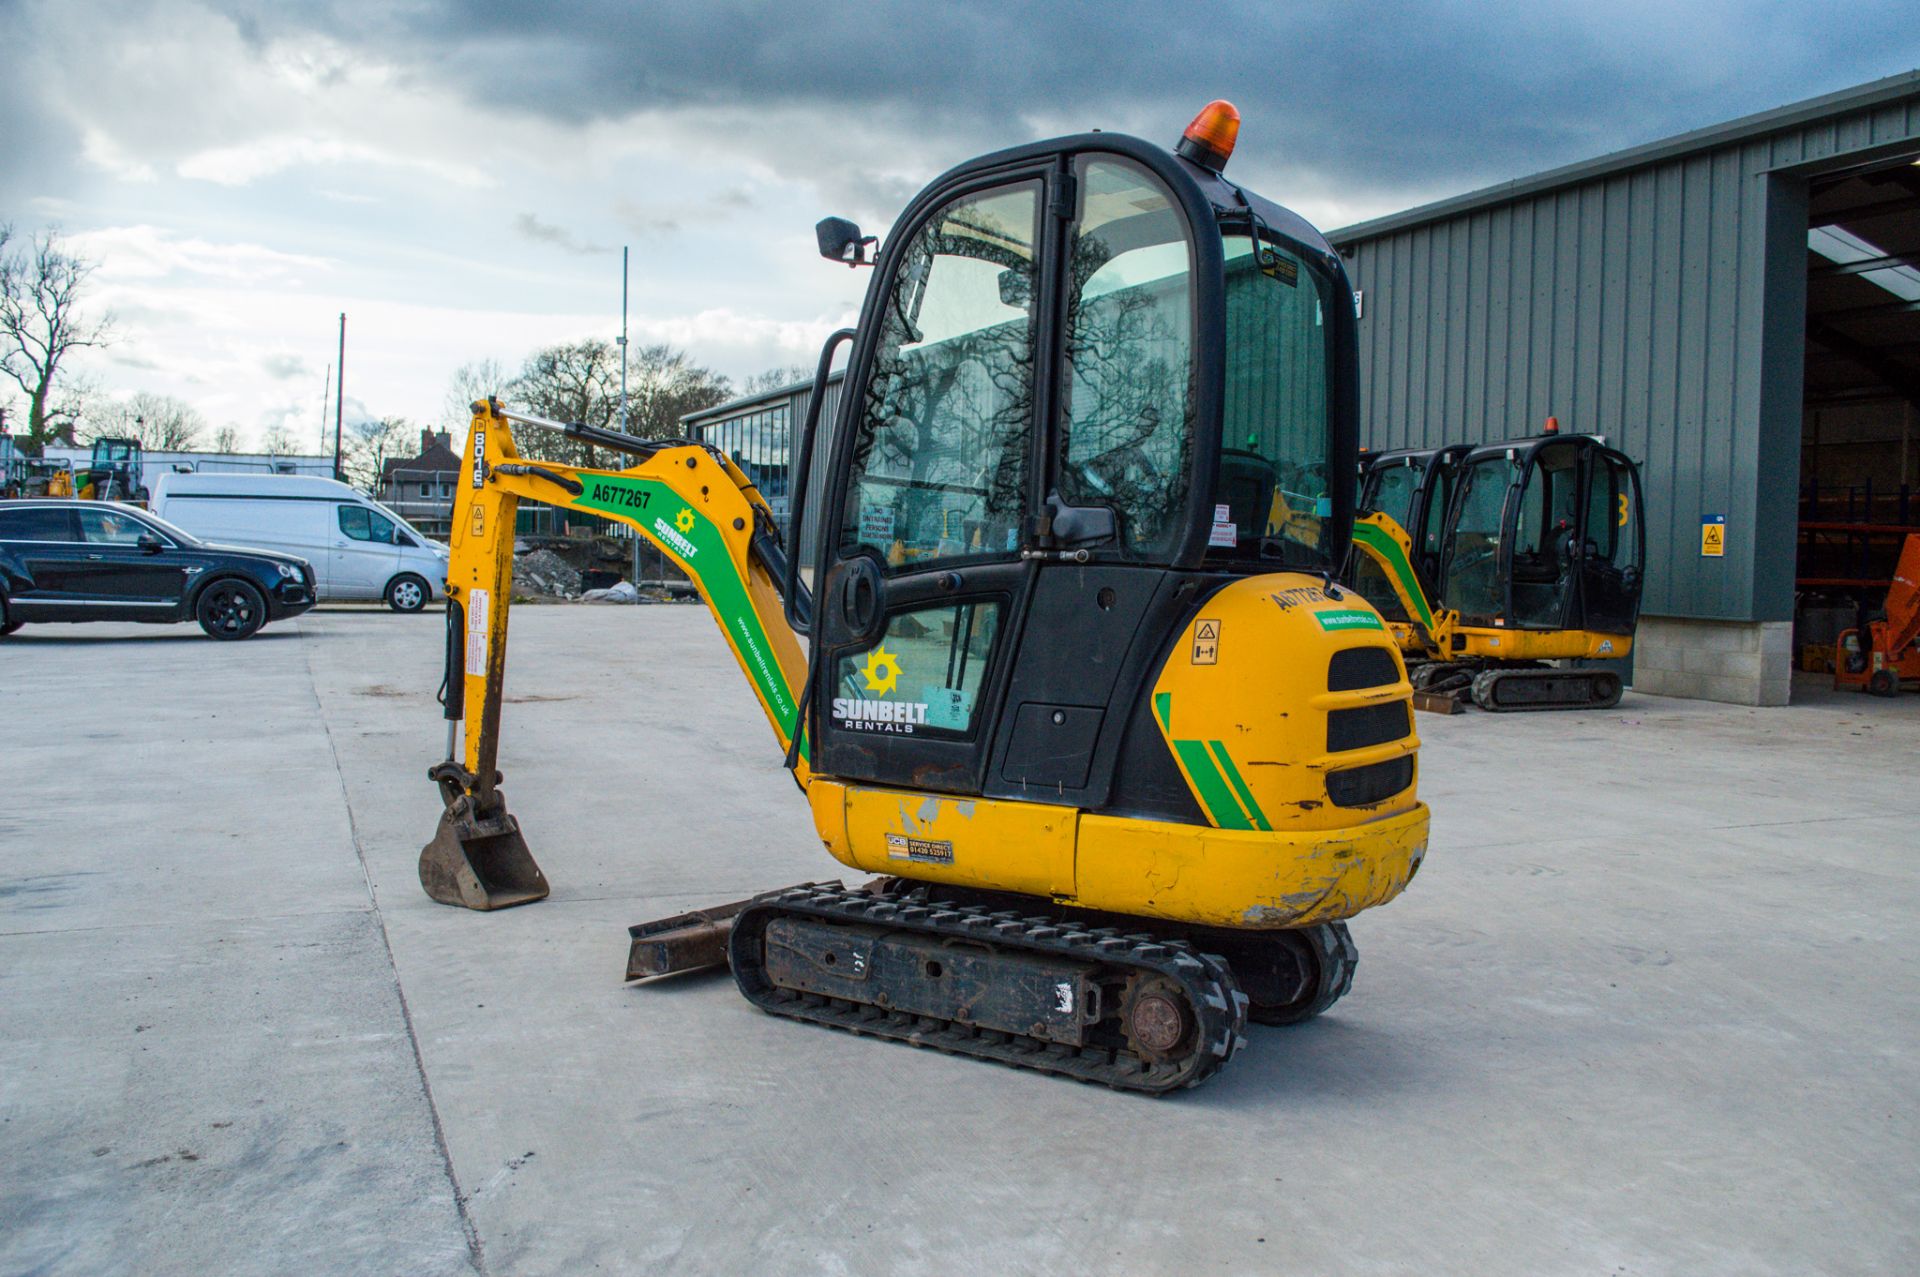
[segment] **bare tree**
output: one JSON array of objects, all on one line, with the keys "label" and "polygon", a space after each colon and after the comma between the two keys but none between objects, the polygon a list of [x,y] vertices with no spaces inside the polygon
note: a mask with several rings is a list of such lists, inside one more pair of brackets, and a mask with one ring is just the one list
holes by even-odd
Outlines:
[{"label": "bare tree", "polygon": [[137,439],[146,449],[157,451],[190,451],[198,446],[208,423],[193,405],[174,397],[148,392],[139,392],[124,400],[111,402],[88,415],[89,434],[92,438],[125,437]]},{"label": "bare tree", "polygon": [[111,316],[89,321],[78,312],[81,295],[95,265],[63,249],[58,232],[49,230],[15,251],[6,247],[13,237],[11,227],[0,227],[0,369],[17,385],[28,401],[28,421],[21,445],[35,453],[54,437],[61,424],[54,393],[63,360],[75,350],[102,345],[110,339]]},{"label": "bare tree", "polygon": [[726,377],[693,362],[687,354],[662,343],[633,351],[629,364],[629,432],[644,438],[673,438],[683,434],[679,418],[726,400],[733,391]]},{"label": "bare tree", "polygon": [[463,364],[455,370],[450,379],[443,404],[440,425],[455,440],[462,439],[471,419],[473,402],[504,395],[509,378],[496,360],[482,359]]},{"label": "bare tree", "polygon": [[298,451],[298,445],[284,422],[276,422],[268,428],[264,436],[260,450],[264,454],[271,457],[295,455]]},{"label": "bare tree", "polygon": [[767,369],[749,376],[741,383],[740,390],[741,395],[752,395],[779,389],[799,383],[812,382],[816,369],[811,366],[796,363]]},{"label": "bare tree", "polygon": [[387,417],[376,419],[364,419],[348,424],[343,445],[343,467],[347,481],[372,495],[377,496],[387,461],[410,455],[409,440],[418,438],[414,428],[405,418]]},{"label": "bare tree", "polygon": [[238,427],[232,424],[227,424],[219,428],[213,436],[210,447],[212,451],[223,453],[233,453],[239,451],[240,440]]}]

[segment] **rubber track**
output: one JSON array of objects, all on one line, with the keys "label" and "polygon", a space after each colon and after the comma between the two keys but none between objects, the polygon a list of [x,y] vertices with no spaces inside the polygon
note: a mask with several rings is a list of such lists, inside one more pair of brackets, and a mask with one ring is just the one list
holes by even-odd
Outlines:
[{"label": "rubber track", "polygon": [[[1484,670],[1474,677],[1471,692],[1473,703],[1486,712],[1502,713],[1613,708],[1621,702],[1623,690],[1619,677],[1610,672],[1585,669],[1495,669]],[[1611,694],[1579,703],[1560,702],[1500,703],[1496,700],[1497,686],[1502,683],[1519,683],[1529,681],[1566,683],[1578,678],[1600,681],[1611,678]]]},{"label": "rubber track", "polygon": [[[1247,1002],[1225,961],[1196,951],[1187,944],[1109,928],[1089,929],[1042,915],[886,897],[834,887],[793,888],[753,903],[736,918],[730,942],[730,964],[743,996],[768,1013],[1125,1090],[1155,1094],[1197,1085],[1219,1070],[1244,1043]],[[1023,1035],[979,1029],[954,1021],[775,987],[764,975],[762,937],[769,921],[782,916],[871,925],[928,936],[947,937],[1167,976],[1182,986],[1196,1015],[1195,1048],[1182,1059],[1151,1064],[1128,1051],[1101,1047],[1076,1048]]]}]

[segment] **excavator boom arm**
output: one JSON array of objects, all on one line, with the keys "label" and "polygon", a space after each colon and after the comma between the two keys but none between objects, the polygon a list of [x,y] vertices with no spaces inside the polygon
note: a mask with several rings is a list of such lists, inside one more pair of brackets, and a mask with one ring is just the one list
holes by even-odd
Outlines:
[{"label": "excavator boom arm", "polygon": [[[522,499],[599,515],[632,527],[686,573],[715,619],[804,789],[810,777],[808,744],[799,720],[807,657],[784,615],[778,587],[785,555],[770,508],[747,475],[728,458],[698,443],[649,441],[514,413],[489,400],[475,405],[453,509],[446,591],[448,606],[447,684],[448,760],[431,770],[448,810],[420,862],[423,885],[438,900],[491,909],[544,897],[545,885],[499,795],[497,762],[511,604],[516,514]],[[582,443],[623,453],[634,464],[615,471],[520,457],[513,426],[554,430]]]}]

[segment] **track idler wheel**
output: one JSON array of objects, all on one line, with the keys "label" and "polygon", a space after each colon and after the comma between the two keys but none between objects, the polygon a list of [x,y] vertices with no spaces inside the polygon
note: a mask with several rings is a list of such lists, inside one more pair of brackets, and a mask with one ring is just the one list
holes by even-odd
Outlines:
[{"label": "track idler wheel", "polygon": [[1231,946],[1222,945],[1240,985],[1249,998],[1248,1018],[1259,1025],[1286,1025],[1308,1020],[1327,1010],[1350,990],[1358,959],[1357,949],[1344,922],[1333,922],[1236,940]]}]

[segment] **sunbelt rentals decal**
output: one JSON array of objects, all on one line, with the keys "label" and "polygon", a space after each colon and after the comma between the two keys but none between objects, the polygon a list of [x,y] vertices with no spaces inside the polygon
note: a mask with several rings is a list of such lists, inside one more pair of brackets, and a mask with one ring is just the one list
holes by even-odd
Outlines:
[{"label": "sunbelt rentals decal", "polygon": [[[923,701],[898,701],[857,697],[834,697],[830,711],[839,726],[849,730],[912,734],[916,728],[927,724],[928,705]],[[882,645],[870,652],[858,672],[867,691],[881,699],[896,690],[900,674],[899,659]]]}]

